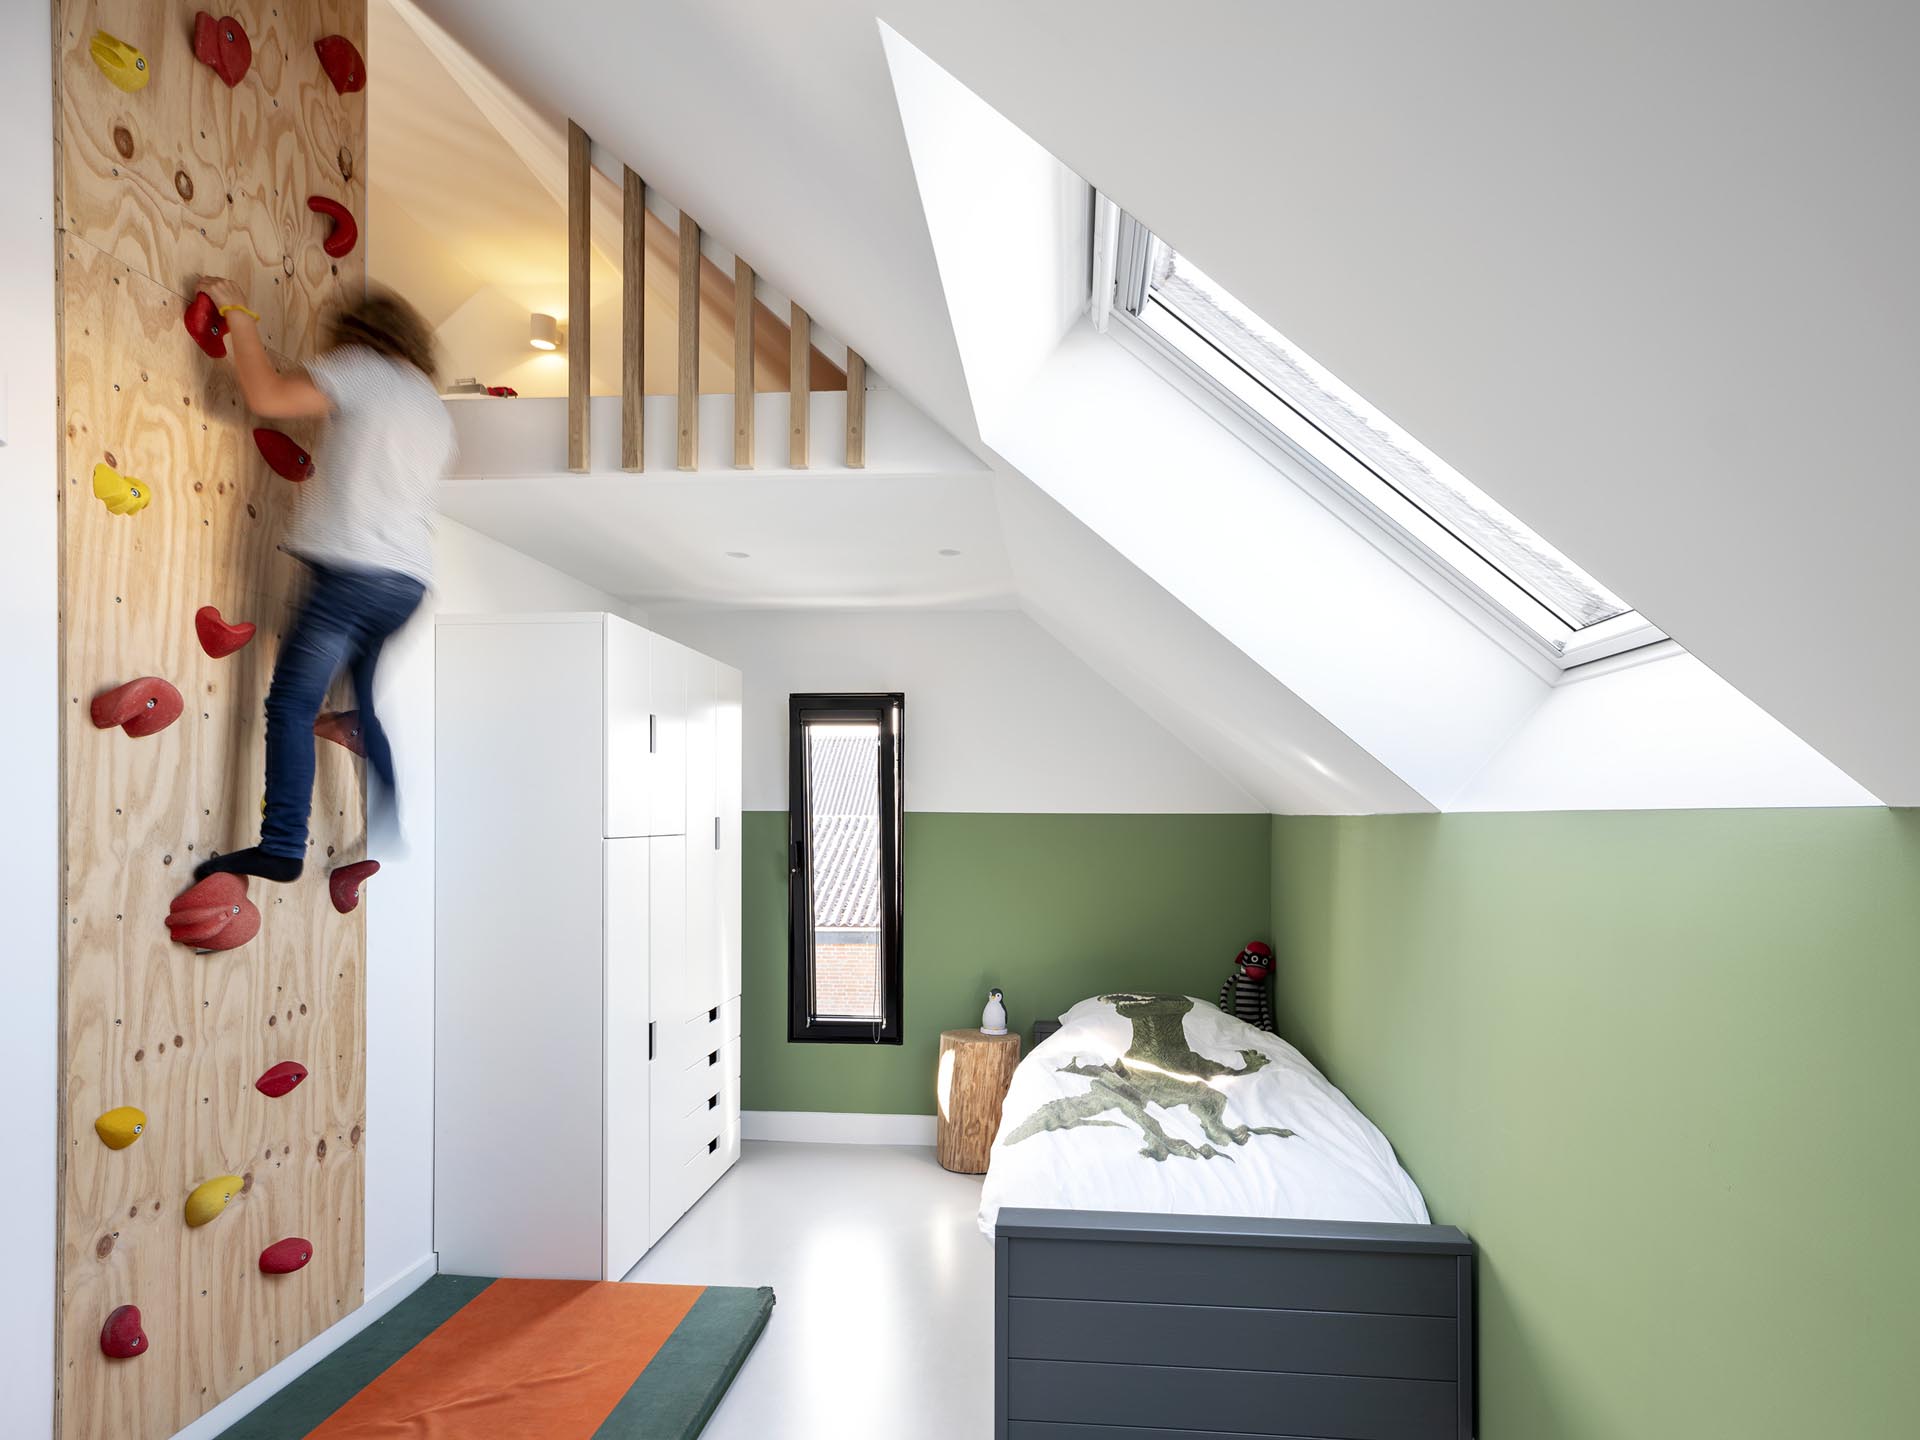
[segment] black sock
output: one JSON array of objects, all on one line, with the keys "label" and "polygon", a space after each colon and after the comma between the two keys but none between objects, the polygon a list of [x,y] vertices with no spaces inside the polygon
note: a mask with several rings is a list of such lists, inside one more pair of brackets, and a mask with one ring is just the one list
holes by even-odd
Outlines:
[{"label": "black sock", "polygon": [[197,881],[217,873],[232,873],[255,877],[284,884],[298,879],[303,869],[303,861],[298,858],[287,858],[267,853],[255,846],[232,853],[208,859],[197,866],[194,872]]}]

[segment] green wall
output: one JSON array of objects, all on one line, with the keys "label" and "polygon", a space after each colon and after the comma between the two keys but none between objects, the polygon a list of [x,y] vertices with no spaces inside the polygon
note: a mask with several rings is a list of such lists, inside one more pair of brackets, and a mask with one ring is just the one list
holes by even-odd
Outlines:
[{"label": "green wall", "polygon": [[1481,1243],[1482,1440],[1638,1440],[1839,1436],[1865,1440],[1920,1432],[1920,812],[1864,810],[1275,818],[1272,853],[1281,1025],[1382,1128],[1422,1187],[1437,1219],[1462,1225]]},{"label": "green wall", "polygon": [[786,813],[748,811],[743,820],[743,1109],[931,1114],[938,1032],[977,1025],[990,984],[1006,992],[1010,1024],[1025,1036],[1035,1016],[1056,1014],[1081,998],[1122,985],[1215,993],[1244,942],[1264,935],[1270,920],[1270,816],[1260,815],[1120,815],[909,812],[905,830],[905,1043],[899,1046],[792,1044],[786,1040],[787,960]]}]

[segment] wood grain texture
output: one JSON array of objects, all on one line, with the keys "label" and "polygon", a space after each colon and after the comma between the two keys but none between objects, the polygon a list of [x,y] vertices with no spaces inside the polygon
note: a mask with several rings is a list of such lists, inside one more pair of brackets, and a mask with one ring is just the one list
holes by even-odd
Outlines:
[{"label": "wood grain texture", "polygon": [[[646,323],[650,331],[646,352],[645,394],[678,395],[679,236],[677,226],[649,209],[646,228],[647,280]],[[700,286],[702,346],[700,380],[703,394],[733,394],[735,386],[733,329],[736,278],[710,258],[702,257]],[[761,299],[754,303],[754,382],[757,393],[786,393],[789,388],[789,337],[787,320]],[[815,392],[843,390],[846,382],[843,369],[816,348],[812,358],[812,387]]]},{"label": "wood grain texture", "polygon": [[591,275],[590,142],[585,130],[570,120],[568,126],[568,333],[566,339],[568,355],[568,470],[583,473],[589,469],[588,411],[591,392]]},{"label": "wood grain texture", "polygon": [[849,347],[846,374],[847,391],[845,464],[849,468],[864,468],[866,433],[865,427],[866,367],[864,359]]},{"label": "wood grain texture", "polygon": [[[204,856],[254,841],[265,774],[262,702],[281,635],[291,622],[298,564],[275,548],[296,492],[260,459],[229,365],[202,356],[180,322],[200,272],[226,273],[245,285],[283,364],[309,352],[326,306],[364,287],[364,244],[336,262],[319,250],[325,222],[305,209],[308,193],[326,193],[364,210],[365,95],[337,96],[320,71],[311,40],[334,31],[365,44],[361,0],[285,0],[244,16],[256,59],[233,92],[190,56],[191,4],[65,0],[58,13],[61,389],[62,834],[58,1427],[63,1440],[163,1440],[360,1305],[364,1270],[364,913],[336,915],[325,894],[328,864],[351,858],[364,828],[357,763],[339,746],[319,746],[309,871],[293,886],[253,885],[262,931],[233,952],[199,955],[169,940],[163,916]],[[146,673],[170,679],[187,703],[179,721],[145,740],[93,728],[86,707],[98,691]],[[86,54],[98,27],[138,44],[155,66],[150,85],[129,96],[106,84]],[[199,649],[192,614],[205,603],[261,627],[251,645],[220,661]],[[141,513],[115,517],[91,494],[91,470],[101,460],[148,483],[154,499]],[[248,1188],[209,1226],[188,1230],[181,1207],[194,1184],[223,1172],[243,1175]],[[106,1361],[97,1342],[107,1312],[138,1304],[152,1349],[133,1361]],[[125,1103],[146,1111],[147,1129],[129,1149],[108,1151],[92,1130],[99,1113]],[[259,1251],[292,1234],[314,1242],[314,1261],[290,1276],[261,1276]],[[291,1058],[311,1072],[299,1089],[270,1101],[252,1083],[270,1065]],[[315,428],[280,423],[303,446],[320,443]],[[169,165],[190,175],[176,194]]]},{"label": "wood grain texture", "polygon": [[[325,869],[356,842],[363,824],[355,765],[339,746],[320,745],[309,873],[292,887],[253,886],[264,924],[257,939],[234,951],[200,957],[170,942],[162,919],[200,857],[251,842],[257,833],[265,758],[261,707],[279,637],[291,621],[296,563],[273,547],[294,495],[260,460],[229,369],[202,358],[179,324],[183,299],[70,236],[65,240],[65,590],[63,612],[65,839],[61,1434],[134,1440],[167,1435],[359,1305],[362,1293],[364,910],[337,916],[326,899]],[[93,728],[86,711],[92,693],[142,673],[170,678],[189,703],[179,722],[144,741]],[[96,1345],[103,1315],[122,1302],[140,1305],[154,1350],[132,1365],[105,1362]],[[212,1226],[188,1231],[180,1207],[194,1183],[222,1172],[252,1176],[251,1191]],[[113,517],[90,494],[92,464],[107,457],[154,487],[152,505],[132,517]],[[207,658],[194,639],[192,613],[203,603],[262,626],[253,643],[224,661]],[[147,1111],[147,1132],[127,1151],[108,1152],[92,1133],[94,1117],[120,1103]],[[313,1265],[269,1282],[255,1267],[261,1247],[295,1233],[316,1242]],[[287,1097],[269,1102],[251,1081],[284,1058],[307,1065],[311,1078]]]},{"label": "wood grain texture", "polygon": [[811,358],[812,352],[810,319],[807,312],[795,301],[791,306],[791,318],[789,328],[790,469],[806,469],[809,463],[810,435]]},{"label": "wood grain texture", "polygon": [[700,226],[682,211],[679,228],[679,289],[677,368],[678,391],[677,424],[677,468],[688,471],[698,467],[701,288],[702,266]]},{"label": "wood grain texture", "polygon": [[1020,1058],[1021,1042],[1017,1032],[994,1037],[976,1029],[941,1032],[936,1077],[936,1153],[939,1163],[948,1170],[970,1174],[985,1174],[992,1142],[999,1127],[1004,1097]]},{"label": "wood grain texture", "polygon": [[623,167],[622,296],[623,326],[622,349],[622,469],[635,472],[644,470],[644,401],[646,209],[644,181],[629,168]]},{"label": "wood grain texture", "polygon": [[[225,274],[246,288],[269,347],[296,356],[313,347],[324,312],[364,282],[364,245],[337,261],[320,249],[329,223],[306,207],[312,194],[339,200],[366,226],[365,93],[338,96],[319,67],[312,41],[332,31],[365,46],[365,6],[357,0],[280,0],[244,15],[255,59],[241,86],[230,89],[191,53],[192,18],[196,8],[169,0],[66,0],[60,8],[56,64],[60,91],[59,226],[177,292],[191,296],[203,273]],[[90,38],[101,28],[141,48],[154,78],[130,95],[110,84],[89,58]]]},{"label": "wood grain texture", "polygon": [[756,300],[754,272],[745,260],[736,256],[732,313],[734,332],[734,462],[735,468],[753,468],[755,444],[755,386],[754,377]]}]

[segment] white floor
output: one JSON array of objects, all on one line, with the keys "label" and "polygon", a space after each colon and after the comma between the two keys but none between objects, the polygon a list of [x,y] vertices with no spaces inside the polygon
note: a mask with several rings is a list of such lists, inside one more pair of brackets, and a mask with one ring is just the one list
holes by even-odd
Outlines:
[{"label": "white floor", "polygon": [[981,1180],[940,1169],[930,1148],[746,1142],[740,1161],[626,1278],[643,1282],[773,1286],[777,1301],[768,1327],[702,1436],[706,1440],[975,1440],[991,1433],[992,1247],[975,1226]]}]

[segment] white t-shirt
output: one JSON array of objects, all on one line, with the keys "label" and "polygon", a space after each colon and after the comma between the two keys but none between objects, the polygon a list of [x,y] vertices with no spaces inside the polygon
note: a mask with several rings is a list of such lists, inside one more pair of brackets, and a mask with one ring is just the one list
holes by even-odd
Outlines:
[{"label": "white t-shirt", "polygon": [[457,451],[453,427],[444,404],[428,378],[416,368],[362,346],[347,345],[312,358],[306,372],[332,404],[332,415],[315,459],[314,477],[301,483],[285,549],[304,560],[352,569],[396,571],[430,584],[436,484],[449,468]]}]

